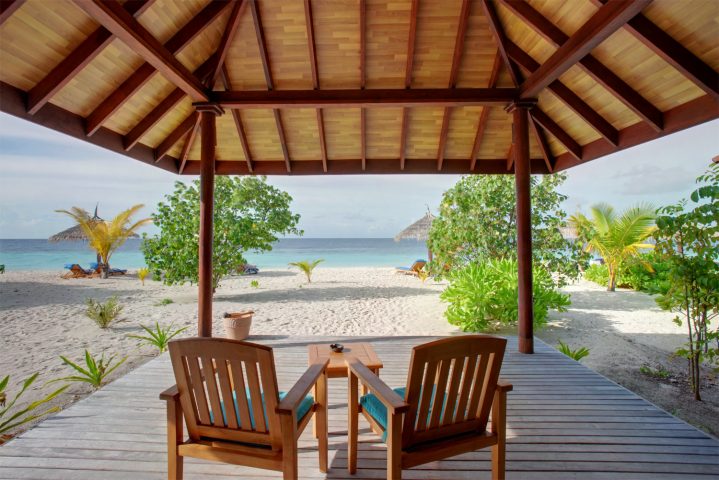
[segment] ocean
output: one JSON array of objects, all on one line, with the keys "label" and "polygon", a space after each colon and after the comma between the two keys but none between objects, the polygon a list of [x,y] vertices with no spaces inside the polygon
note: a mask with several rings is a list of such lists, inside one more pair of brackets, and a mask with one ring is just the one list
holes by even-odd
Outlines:
[{"label": "ocean", "polygon": [[[380,267],[409,266],[415,259],[426,258],[427,252],[424,242],[409,240],[397,242],[390,238],[344,238],[340,239],[320,238],[290,238],[279,240],[273,247],[272,252],[244,254],[246,259],[260,268],[286,268],[289,262],[307,260],[324,259],[323,266],[330,267],[346,267],[365,266]],[[4,264],[6,271],[19,270],[62,270],[66,263],[78,263],[88,269],[90,262],[95,262],[95,255],[85,242],[65,242],[51,243],[43,239],[0,239],[0,264]],[[140,247],[141,239],[130,239],[113,254],[110,261],[112,267],[134,269],[146,266]]]}]

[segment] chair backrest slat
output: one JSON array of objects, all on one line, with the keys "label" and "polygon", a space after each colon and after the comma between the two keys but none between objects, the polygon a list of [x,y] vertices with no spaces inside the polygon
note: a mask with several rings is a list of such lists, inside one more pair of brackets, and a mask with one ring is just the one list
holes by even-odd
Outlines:
[{"label": "chair backrest slat", "polygon": [[279,421],[274,414],[279,399],[274,361],[271,348],[246,342],[214,338],[190,338],[169,342],[170,354],[189,435],[193,440],[208,439],[217,439],[268,446],[274,450],[281,449],[281,435]]},{"label": "chair backrest slat", "polygon": [[489,412],[504,354],[506,339],[484,335],[468,335],[439,340],[415,347],[412,354],[405,393],[405,401],[410,405],[403,424],[402,445],[405,449],[417,444],[441,439],[473,431],[483,432],[486,428]]}]

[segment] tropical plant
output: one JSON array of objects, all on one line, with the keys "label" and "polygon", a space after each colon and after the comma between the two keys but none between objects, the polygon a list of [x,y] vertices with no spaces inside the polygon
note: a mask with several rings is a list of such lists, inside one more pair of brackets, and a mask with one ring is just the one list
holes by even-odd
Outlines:
[{"label": "tropical plant", "polygon": [[118,296],[111,296],[105,303],[89,298],[86,299],[86,316],[95,321],[95,322],[100,328],[105,329],[109,327],[118,317],[124,307],[119,304]]},{"label": "tropical plant", "polygon": [[20,389],[8,404],[6,391],[10,379],[9,375],[0,380],[0,435],[14,428],[32,421],[43,416],[59,411],[60,407],[53,407],[38,413],[34,412],[41,406],[49,402],[69,387],[69,385],[63,386],[39,400],[32,402],[25,407],[12,412],[11,411],[16,403],[24,393],[37,379],[39,373],[35,373],[22,382]]},{"label": "tropical plant", "polygon": [[[280,235],[291,234],[301,235],[302,231],[296,228],[300,217],[290,211],[291,195],[267,184],[264,177],[240,177],[218,176],[215,181],[215,202],[213,220],[213,288],[218,287],[221,278],[236,271],[239,266],[248,263],[243,256],[248,251],[270,251]],[[149,268],[156,279],[162,278],[165,284],[197,283],[199,271],[198,242],[200,202],[200,184],[198,180],[190,184],[176,182],[174,192],[158,205],[157,212],[151,217],[161,232],[153,238],[143,234],[142,250]]]},{"label": "tropical plant", "polygon": [[[444,194],[439,210],[439,214],[433,221],[429,234],[428,247],[434,254],[430,267],[433,274],[442,275],[471,263],[480,262],[490,259],[515,259],[517,245],[515,184],[511,175],[470,175],[463,178]],[[542,265],[547,271],[559,273],[556,278],[560,284],[579,275],[579,266],[587,263],[588,255],[582,251],[581,246],[567,240],[563,237],[561,229],[567,225],[567,215],[560,205],[568,198],[557,191],[567,178],[564,173],[531,177],[533,259],[535,264]]]},{"label": "tropical plant", "polygon": [[298,268],[302,272],[306,275],[308,283],[311,283],[311,276],[313,271],[316,266],[324,260],[322,259],[311,261],[303,261],[293,262],[289,263],[290,266],[294,266]]},{"label": "tropical plant", "polygon": [[560,352],[576,361],[580,361],[581,359],[589,355],[589,349],[585,347],[581,347],[577,349],[573,350],[566,344],[565,345],[560,339],[557,348]]},{"label": "tropical plant", "polygon": [[158,348],[159,353],[164,353],[170,340],[190,327],[188,326],[173,330],[174,324],[172,323],[167,326],[161,327],[159,322],[155,322],[155,326],[154,330],[144,325],[139,326],[149,335],[145,336],[131,334],[127,337],[139,339],[141,344],[153,345]]},{"label": "tropical plant", "polygon": [[64,363],[80,374],[64,377],[48,382],[53,383],[59,381],[66,381],[73,382],[88,383],[96,389],[101,387],[106,381],[109,375],[126,361],[128,357],[124,357],[117,362],[112,363],[116,355],[112,355],[106,360],[103,352],[101,358],[97,359],[85,349],[85,368],[63,356],[59,356]]},{"label": "tropical plant", "polygon": [[73,206],[70,211],[64,210],[56,210],[56,212],[66,214],[73,218],[82,229],[88,240],[88,244],[97,254],[101,261],[102,277],[107,279],[110,266],[109,262],[112,255],[129,238],[141,227],[151,222],[150,218],[143,219],[131,224],[132,217],[145,206],[138,204],[120,213],[110,221],[98,220],[83,209]]},{"label": "tropical plant", "polygon": [[673,321],[678,325],[687,325],[687,344],[675,353],[688,359],[690,386],[696,400],[701,400],[701,366],[705,361],[716,366],[719,359],[719,327],[711,331],[712,322],[719,317],[719,238],[719,164],[712,164],[704,175],[698,177],[697,183],[703,184],[690,194],[691,205],[686,200],[661,208],[656,221],[657,229],[654,235],[657,253],[670,264],[667,290],[655,300],[662,309],[677,313]]},{"label": "tropical plant", "polygon": [[417,273],[418,278],[422,281],[423,285],[430,276],[430,272],[425,268],[421,268]]},{"label": "tropical plant", "polygon": [[[518,272],[516,260],[508,260],[494,259],[470,264],[459,270],[453,271],[449,276],[450,285],[441,293],[440,298],[449,304],[444,315],[450,323],[458,326],[465,331],[486,331],[502,326],[516,323],[518,319]],[[539,327],[545,323],[549,310],[566,311],[566,307],[570,304],[569,296],[558,291],[550,274],[541,266],[535,265],[533,269],[533,302],[534,324]]]},{"label": "tropical plant", "polygon": [[607,285],[609,280],[609,273],[607,265],[605,264],[600,265],[596,264],[591,264],[585,271],[583,277],[586,280],[596,283],[600,285]]},{"label": "tropical plant", "polygon": [[138,269],[137,274],[138,277],[141,281],[143,286],[144,286],[146,277],[148,276],[150,272],[148,268],[145,267]]},{"label": "tropical plant", "polygon": [[609,278],[607,284],[607,291],[615,291],[617,283],[617,275],[624,264],[630,259],[639,255],[641,249],[650,249],[654,246],[645,242],[655,229],[654,222],[655,215],[654,210],[651,206],[642,204],[629,208],[620,214],[616,214],[613,207],[605,203],[601,203],[590,207],[591,219],[580,213],[570,217],[570,224],[576,229],[578,237],[585,245],[585,252],[597,252],[603,257],[609,273]]},{"label": "tropical plant", "polygon": [[660,365],[658,365],[656,369],[647,364],[642,364],[639,369],[640,373],[652,377],[662,379],[666,379],[670,377],[670,372]]},{"label": "tropical plant", "polygon": [[163,299],[159,301],[156,305],[159,306],[165,306],[174,303],[174,302],[172,299],[168,298],[163,298]]},{"label": "tropical plant", "polygon": [[250,283],[250,287],[255,288],[259,288],[260,284],[259,285],[259,281],[255,280],[252,280]]}]

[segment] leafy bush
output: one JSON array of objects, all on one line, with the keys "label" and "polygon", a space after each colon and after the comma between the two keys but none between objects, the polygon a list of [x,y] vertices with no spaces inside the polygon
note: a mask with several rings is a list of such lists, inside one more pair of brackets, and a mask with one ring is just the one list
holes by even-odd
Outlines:
[{"label": "leafy bush", "polygon": [[174,303],[174,302],[172,299],[168,298],[163,298],[163,299],[159,301],[156,305],[159,306],[165,306]]},{"label": "leafy bush", "polygon": [[77,371],[81,375],[69,376],[47,382],[50,383],[60,381],[81,382],[88,383],[95,388],[101,387],[106,381],[108,376],[116,369],[126,361],[128,357],[124,357],[119,361],[113,364],[113,361],[116,355],[113,355],[106,360],[103,353],[100,359],[97,360],[85,349],[85,363],[86,369],[63,356],[59,356],[65,364]]},{"label": "leafy bush", "polygon": [[252,280],[250,283],[250,287],[255,288],[259,288],[259,281],[255,280]]},{"label": "leafy bush", "polygon": [[295,266],[306,275],[309,284],[311,281],[311,276],[313,271],[316,266],[324,260],[322,259],[311,261],[306,261],[292,262],[288,264],[291,266]]},{"label": "leafy bush", "polygon": [[560,352],[576,361],[580,361],[581,359],[589,355],[589,349],[585,347],[581,347],[577,349],[573,350],[566,344],[565,345],[560,339],[557,348]]},{"label": "leafy bush", "polygon": [[23,394],[35,381],[40,373],[35,373],[23,381],[21,388],[7,405],[7,398],[6,389],[9,383],[10,377],[6,375],[0,382],[0,435],[12,429],[19,426],[51,413],[59,411],[60,407],[54,407],[39,413],[33,413],[37,408],[55,398],[69,386],[67,385],[63,386],[39,400],[32,402],[24,408],[14,412],[10,412],[18,400]]},{"label": "leafy bush", "polygon": [[112,296],[104,303],[100,302],[90,298],[86,299],[87,310],[85,315],[94,320],[99,327],[104,329],[109,327],[109,325],[115,321],[123,309],[124,307],[120,305],[117,296]]},{"label": "leafy bush", "polygon": [[165,352],[168,344],[171,339],[190,327],[188,326],[173,330],[174,324],[165,327],[161,327],[156,321],[154,330],[144,325],[140,325],[141,328],[147,332],[148,336],[136,335],[128,335],[128,337],[140,340],[140,344],[145,344],[152,345],[158,348],[160,354],[161,353]]},{"label": "leafy bush", "polygon": [[639,369],[640,373],[652,377],[662,379],[666,379],[670,377],[670,372],[660,365],[655,369],[650,366],[644,363]]},{"label": "leafy bush", "polygon": [[600,285],[607,285],[609,278],[609,273],[607,265],[602,265],[592,264],[585,270],[584,274],[584,278],[589,281],[591,281]]},{"label": "leafy bush", "polygon": [[[653,252],[639,254],[639,256],[631,260],[621,268],[617,278],[617,286],[624,288],[628,288],[653,294],[663,293],[667,291],[669,287],[669,276],[670,264],[662,260]],[[609,273],[607,265],[591,265],[584,273],[585,279],[604,286],[608,284],[609,278]]]},{"label": "leafy bush", "polygon": [[[453,272],[449,275],[450,284],[442,293],[440,298],[449,304],[444,315],[450,323],[458,326],[465,331],[482,331],[518,322],[518,272],[516,260],[487,260],[489,261],[472,263],[461,269]],[[570,304],[569,295],[563,294],[557,290],[550,274],[543,267],[535,265],[533,271],[534,324],[538,326],[545,324],[549,309],[566,312],[566,307]]]},{"label": "leafy bush", "polygon": [[138,269],[137,276],[141,280],[143,287],[145,283],[145,278],[150,274],[149,269],[145,267]]}]

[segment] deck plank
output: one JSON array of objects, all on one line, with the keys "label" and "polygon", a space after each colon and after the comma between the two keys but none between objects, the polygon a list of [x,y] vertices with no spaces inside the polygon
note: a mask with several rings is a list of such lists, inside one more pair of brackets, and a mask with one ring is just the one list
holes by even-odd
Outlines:
[{"label": "deck plank", "polygon": [[[668,479],[680,476],[684,479],[709,479],[719,473],[719,442],[600,375],[571,360],[537,340],[535,356],[516,353],[516,338],[511,338],[501,376],[515,385],[508,399],[507,479]],[[169,358],[162,355],[47,420],[0,448],[0,479],[83,479],[166,478],[165,405],[157,398],[160,391],[173,383]],[[358,471],[353,477],[346,472],[346,379],[329,380],[330,471],[325,476],[317,469],[317,445],[308,432],[299,440],[301,478],[362,479],[385,479],[386,449],[361,420]],[[403,479],[481,479],[490,477],[490,451],[477,451],[403,471]],[[274,347],[279,387],[286,390],[302,375],[307,361],[307,344],[339,339],[314,337],[294,338],[264,336],[254,340]],[[370,341],[385,365],[380,376],[392,386],[404,386],[412,346],[432,340],[428,337],[370,337],[339,340]],[[279,473],[187,459],[186,479],[281,478]]]}]

